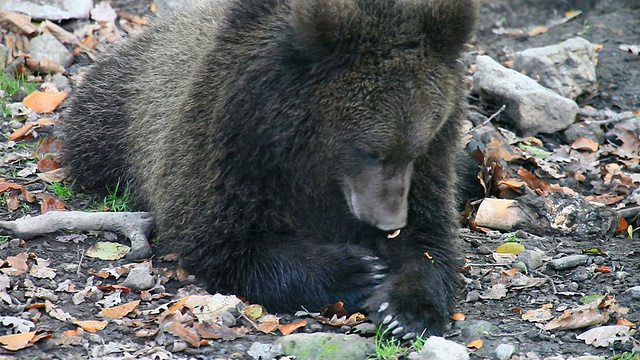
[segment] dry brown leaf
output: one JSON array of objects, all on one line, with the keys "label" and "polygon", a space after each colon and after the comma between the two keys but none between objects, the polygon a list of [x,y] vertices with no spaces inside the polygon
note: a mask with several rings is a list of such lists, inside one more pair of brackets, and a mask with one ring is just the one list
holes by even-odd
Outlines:
[{"label": "dry brown leaf", "polygon": [[125,304],[109,308],[102,309],[102,312],[108,317],[112,319],[120,319],[124,317],[136,308],[139,304],[141,300],[137,300]]},{"label": "dry brown leaf", "polygon": [[546,33],[548,31],[548,27],[542,26],[536,26],[528,31],[527,34],[530,37],[534,37],[540,34]]},{"label": "dry brown leaf", "polygon": [[76,42],[77,38],[71,33],[66,30],[60,26],[49,20],[45,20],[44,23],[47,30],[59,41],[63,43],[71,44]]},{"label": "dry brown leaf", "polygon": [[57,275],[54,268],[48,268],[50,261],[40,258],[36,258],[36,264],[32,265],[29,271],[29,274],[37,278],[42,278],[53,279]]},{"label": "dry brown leaf", "polygon": [[336,316],[339,318],[348,316],[349,312],[344,308],[344,303],[340,301],[329,305],[323,306],[320,309],[320,315],[329,318]]},{"label": "dry brown leaf", "polygon": [[34,345],[31,342],[34,338],[36,334],[36,331],[26,333],[0,336],[0,343],[2,343],[4,348],[8,350],[15,351]]},{"label": "dry brown leaf", "polygon": [[273,315],[265,315],[261,320],[256,326],[257,330],[262,332],[268,334],[274,331],[278,328],[280,318]]},{"label": "dry brown leaf", "polygon": [[12,133],[10,134],[9,139],[9,140],[14,141],[18,140],[26,136],[36,124],[35,122],[26,122],[23,126],[17,129]]},{"label": "dry brown leaf", "polygon": [[470,342],[466,345],[469,348],[478,349],[482,347],[483,345],[483,340],[481,339],[477,339]]},{"label": "dry brown leaf", "polygon": [[462,313],[461,312],[457,312],[452,315],[452,319],[455,321],[460,321],[465,320],[466,316]]},{"label": "dry brown leaf", "polygon": [[47,113],[51,112],[56,109],[61,102],[69,95],[63,92],[43,92],[35,91],[28,95],[23,100],[23,104],[34,111],[41,113]]},{"label": "dry brown leaf", "polygon": [[189,299],[190,295],[187,295],[168,308],[169,311],[172,312],[181,309],[187,301]]},{"label": "dry brown leaf", "polygon": [[630,321],[625,318],[621,318],[617,320],[616,324],[619,325],[628,326],[631,328],[636,328],[637,325],[634,323]]},{"label": "dry brown leaf", "polygon": [[572,148],[578,150],[594,152],[598,150],[599,146],[598,142],[588,138],[581,137],[581,138],[576,139],[571,145]]},{"label": "dry brown leaf", "polygon": [[26,262],[28,258],[27,253],[21,253],[15,256],[11,256],[7,257],[6,262],[11,267],[7,268],[1,268],[2,272],[8,275],[13,276],[17,276],[22,274],[28,271],[28,266]]},{"label": "dry brown leaf", "polygon": [[87,321],[74,321],[73,323],[79,326],[86,331],[91,332],[95,332],[103,330],[108,324],[108,321],[107,321],[85,320]]},{"label": "dry brown leaf", "polygon": [[237,338],[241,337],[248,333],[251,330],[248,328],[243,326],[235,328],[230,328],[223,325],[219,325],[214,323],[207,323],[195,322],[194,327],[198,333],[202,338],[211,339],[233,340]]},{"label": "dry brown leaf", "polygon": [[544,322],[549,320],[553,318],[553,315],[549,308],[545,308],[544,305],[542,308],[530,310],[526,311],[525,313],[521,315],[522,319],[531,322]]},{"label": "dry brown leaf", "polygon": [[306,320],[300,320],[287,324],[283,324],[279,326],[279,328],[280,332],[284,335],[288,335],[292,333],[294,331],[302,327],[306,326],[307,322]]},{"label": "dry brown leaf", "polygon": [[177,321],[173,321],[166,327],[166,331],[173,335],[177,336],[186,341],[190,344],[196,348],[200,346],[200,338],[198,334],[194,330],[190,328],[186,328],[184,325]]}]

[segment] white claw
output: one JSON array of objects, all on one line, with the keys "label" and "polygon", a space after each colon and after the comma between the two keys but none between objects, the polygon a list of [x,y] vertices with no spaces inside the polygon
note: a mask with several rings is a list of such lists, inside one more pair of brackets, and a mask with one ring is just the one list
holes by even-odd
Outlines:
[{"label": "white claw", "polygon": [[378,312],[382,312],[386,310],[389,306],[389,302],[385,302],[381,304],[378,310]]},{"label": "white claw", "polygon": [[388,315],[383,319],[382,323],[385,324],[389,323],[393,318],[393,316],[392,315]]},{"label": "white claw", "polygon": [[401,326],[397,328],[392,331],[392,335],[397,335],[401,333],[403,329],[403,327]]},{"label": "white claw", "polygon": [[386,269],[386,266],[382,265],[375,265],[374,267],[373,265],[373,270],[377,272],[381,271]]},{"label": "white claw", "polygon": [[362,257],[363,260],[368,261],[375,261],[379,260],[379,257],[373,256],[366,256]]},{"label": "white claw", "polygon": [[407,340],[411,339],[415,337],[415,333],[413,332],[412,332],[405,334],[402,338],[403,340]]},{"label": "white claw", "polygon": [[373,275],[373,278],[377,280],[382,279],[385,277],[385,274],[375,274],[377,275]]},{"label": "white claw", "polygon": [[394,321],[388,325],[387,326],[388,329],[390,330],[394,328],[399,325],[399,322],[396,320]]}]

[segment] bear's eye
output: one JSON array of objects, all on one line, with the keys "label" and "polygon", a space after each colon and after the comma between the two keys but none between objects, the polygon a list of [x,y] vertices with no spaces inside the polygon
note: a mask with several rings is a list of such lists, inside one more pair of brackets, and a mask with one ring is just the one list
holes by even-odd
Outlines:
[{"label": "bear's eye", "polygon": [[382,161],[379,155],[372,151],[360,148],[355,150],[357,157],[365,163],[370,164],[378,164]]}]

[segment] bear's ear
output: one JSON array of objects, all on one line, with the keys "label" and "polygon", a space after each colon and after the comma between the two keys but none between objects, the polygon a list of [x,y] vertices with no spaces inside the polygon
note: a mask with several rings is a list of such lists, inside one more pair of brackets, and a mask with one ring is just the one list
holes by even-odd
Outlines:
[{"label": "bear's ear", "polygon": [[419,13],[425,48],[428,51],[434,51],[446,59],[457,59],[464,50],[465,46],[471,39],[478,14],[479,8],[478,0],[399,0],[398,2],[404,5],[406,16],[410,19]]},{"label": "bear's ear", "polygon": [[361,12],[354,0],[291,0],[291,8],[293,39],[296,47],[303,52],[306,57],[317,60],[339,53],[351,44],[356,43],[359,39],[352,39],[354,33],[352,27],[357,26],[356,22],[361,19]]}]

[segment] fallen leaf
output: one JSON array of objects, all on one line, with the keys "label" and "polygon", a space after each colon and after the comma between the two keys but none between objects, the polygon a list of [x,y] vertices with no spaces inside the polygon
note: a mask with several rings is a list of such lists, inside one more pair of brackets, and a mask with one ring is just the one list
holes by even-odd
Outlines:
[{"label": "fallen leaf", "polygon": [[89,257],[96,258],[103,260],[118,260],[124,257],[130,251],[130,247],[119,243],[113,242],[97,242],[86,251],[85,255]]},{"label": "fallen leaf", "polygon": [[542,308],[530,310],[521,315],[522,319],[531,322],[544,322],[549,320],[553,318],[553,315],[549,308]]},{"label": "fallen leaf", "polygon": [[302,327],[306,326],[307,322],[306,320],[300,320],[287,324],[281,324],[279,327],[280,332],[284,335],[288,335],[292,333],[294,331]]},{"label": "fallen leaf", "polygon": [[461,312],[457,312],[452,315],[452,319],[455,321],[460,321],[465,320],[466,316],[462,313]]},{"label": "fallen leaf", "polygon": [[24,125],[17,129],[9,135],[9,140],[11,141],[15,141],[21,139],[27,135],[32,129],[36,124],[35,122],[26,122]]},{"label": "fallen leaf", "polygon": [[574,141],[571,145],[572,149],[587,151],[594,152],[598,150],[599,146],[598,142],[588,138],[581,137]]},{"label": "fallen leaf", "polygon": [[482,347],[483,345],[483,340],[481,339],[477,339],[470,342],[466,345],[469,348],[478,349]]},{"label": "fallen leaf", "polygon": [[517,242],[507,242],[497,247],[496,252],[501,253],[518,254],[523,250],[525,249],[524,245],[521,244]]},{"label": "fallen leaf", "polygon": [[102,309],[103,314],[108,317],[112,319],[120,319],[124,317],[136,308],[140,304],[140,299],[135,301],[131,302],[121,305],[109,308]]},{"label": "fallen leaf", "polygon": [[26,333],[0,336],[0,343],[2,343],[4,348],[8,350],[15,351],[34,345],[31,342],[34,338],[36,334],[36,331]]},{"label": "fallen leaf", "polygon": [[598,347],[607,347],[617,341],[624,343],[629,340],[631,335],[632,335],[636,332],[628,326],[618,325],[611,325],[607,326],[600,326],[586,331],[581,334],[576,336],[577,339],[585,341],[586,344]]},{"label": "fallen leaf", "polygon": [[86,331],[91,332],[95,332],[103,330],[108,324],[108,321],[103,321],[87,320],[85,321],[74,321],[73,323],[79,326]]},{"label": "fallen leaf", "polygon": [[198,334],[191,328],[187,328],[178,321],[173,321],[166,326],[166,331],[173,335],[177,336],[186,341],[190,344],[196,348],[200,346],[200,338]]},{"label": "fallen leaf", "polygon": [[23,99],[23,104],[34,111],[41,113],[47,113],[51,112],[56,109],[61,102],[69,95],[63,92],[43,92],[35,91],[28,95]]},{"label": "fallen leaf", "polygon": [[274,331],[278,328],[280,318],[273,315],[266,315],[261,318],[260,322],[256,325],[256,329],[264,333],[268,334]]}]

